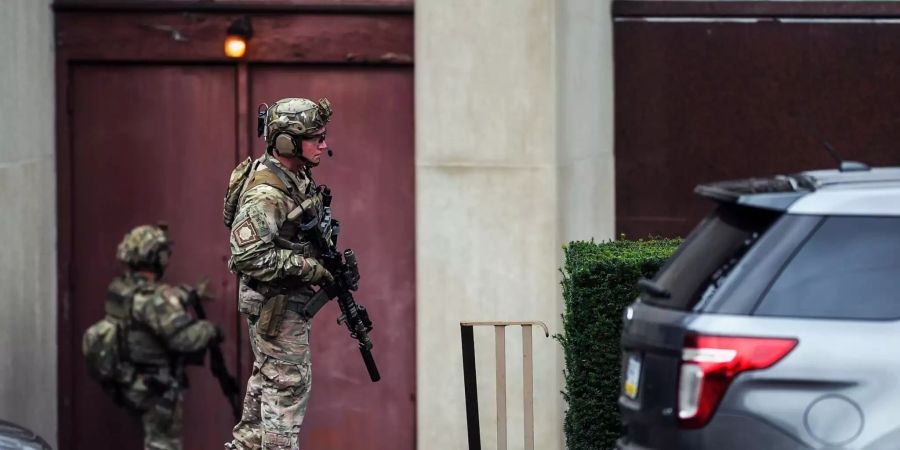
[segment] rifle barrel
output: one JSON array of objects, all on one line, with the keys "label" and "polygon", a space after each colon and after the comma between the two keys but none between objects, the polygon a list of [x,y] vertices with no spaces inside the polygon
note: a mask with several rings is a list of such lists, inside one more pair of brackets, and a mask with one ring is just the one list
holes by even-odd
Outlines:
[{"label": "rifle barrel", "polygon": [[360,350],[368,372],[372,382],[376,382],[380,380],[381,377],[371,351],[367,348],[361,346]]}]

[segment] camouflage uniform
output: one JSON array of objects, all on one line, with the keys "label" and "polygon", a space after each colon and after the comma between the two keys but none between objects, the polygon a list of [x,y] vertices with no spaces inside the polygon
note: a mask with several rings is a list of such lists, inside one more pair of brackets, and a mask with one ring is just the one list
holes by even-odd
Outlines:
[{"label": "camouflage uniform", "polygon": [[119,258],[133,268],[149,269],[153,265],[161,266],[156,274],[143,270],[129,270],[124,275],[113,280],[109,287],[109,302],[130,305],[130,321],[125,342],[129,361],[134,367],[134,376],[120,390],[121,402],[141,415],[144,429],[144,450],[181,450],[183,368],[177,360],[179,355],[202,352],[218,334],[214,325],[207,321],[193,319],[187,312],[188,291],[155,281],[168,260],[168,240],[164,231],[157,227],[141,226],[128,233],[119,248]]},{"label": "camouflage uniform", "polygon": [[[311,387],[310,324],[296,312],[314,293],[312,286],[331,277],[317,259],[319,253],[296,223],[286,220],[289,212],[302,205],[305,211],[318,211],[322,204],[308,168],[293,173],[268,153],[255,161],[243,186],[234,218],[231,222],[231,269],[239,274],[239,310],[249,316],[250,339],[255,361],[247,386],[242,418],[233,431],[234,440],[224,446],[228,449],[294,450],[299,448],[298,435],[307,407]],[[294,250],[285,248],[285,242],[296,244]]]}]

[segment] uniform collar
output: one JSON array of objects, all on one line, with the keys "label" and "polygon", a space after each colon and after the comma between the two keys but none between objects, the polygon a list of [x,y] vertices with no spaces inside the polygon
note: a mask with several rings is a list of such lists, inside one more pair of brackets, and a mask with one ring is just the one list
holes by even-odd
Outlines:
[{"label": "uniform collar", "polygon": [[292,171],[283,164],[276,158],[267,152],[263,156],[263,158],[274,163],[278,167],[286,174],[290,177],[295,186],[302,186],[304,180],[312,178],[308,167],[304,166],[305,167],[298,172]]}]

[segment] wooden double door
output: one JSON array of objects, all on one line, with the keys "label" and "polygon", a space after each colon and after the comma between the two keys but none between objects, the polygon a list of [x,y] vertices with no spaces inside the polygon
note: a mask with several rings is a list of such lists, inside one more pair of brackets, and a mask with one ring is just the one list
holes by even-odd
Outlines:
[{"label": "wooden double door", "polygon": [[[72,56],[83,50],[63,48],[58,65],[61,100],[59,113],[60,309],[60,445],[62,449],[140,449],[140,423],[117,408],[89,377],[80,354],[80,336],[88,326],[102,316],[106,285],[122,268],[115,260],[116,246],[127,230],[142,223],[168,222],[174,242],[173,259],[163,280],[172,283],[190,282],[208,276],[214,301],[205,306],[210,317],[227,331],[224,349],[228,367],[245,384],[252,362],[246,326],[236,311],[236,278],[228,270],[228,231],[222,222],[223,195],[231,169],[246,156],[259,156],[265,144],[256,138],[255,105],[285,97],[329,98],[336,109],[328,139],[336,154],[314,171],[318,182],[330,185],[335,196],[334,213],[343,223],[340,246],[353,248],[359,256],[362,278],[357,300],[368,307],[374,322],[374,352],[384,378],[378,383],[370,383],[354,341],[335,321],[339,311],[334,303],[324,307],[312,324],[313,391],[301,438],[301,448],[414,449],[415,406],[413,81],[411,63],[383,64],[232,62],[213,60],[131,60],[104,55],[99,62]],[[185,449],[216,449],[229,439],[234,420],[216,382],[205,366],[188,369],[191,385],[185,396],[184,433]],[[58,31],[76,34],[78,23],[96,14],[58,14]]]}]

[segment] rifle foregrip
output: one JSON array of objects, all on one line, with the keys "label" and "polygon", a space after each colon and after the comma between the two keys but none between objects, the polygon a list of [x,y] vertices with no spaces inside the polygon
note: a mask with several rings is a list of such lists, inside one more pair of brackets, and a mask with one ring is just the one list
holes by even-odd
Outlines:
[{"label": "rifle foregrip", "polygon": [[376,364],[372,354],[370,350],[366,348],[360,347],[360,350],[368,372],[372,382],[376,382],[380,380],[380,375]]}]

